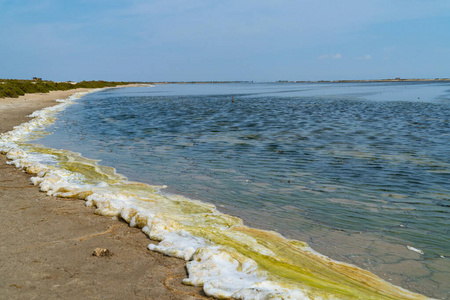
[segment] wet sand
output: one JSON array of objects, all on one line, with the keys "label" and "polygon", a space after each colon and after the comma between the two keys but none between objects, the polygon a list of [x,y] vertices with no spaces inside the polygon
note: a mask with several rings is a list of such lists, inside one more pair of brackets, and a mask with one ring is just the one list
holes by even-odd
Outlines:
[{"label": "wet sand", "polygon": [[[0,299],[58,299],[95,299],[99,298],[116,299],[211,299],[205,296],[201,288],[182,285],[181,280],[186,277],[185,261],[147,250],[146,246],[152,242],[138,229],[129,227],[126,223],[93,214],[93,208],[87,208],[82,200],[59,198],[47,196],[30,183],[30,175],[6,164],[6,156],[0,153],[0,240]],[[86,88],[68,91],[58,91],[47,94],[30,94],[14,99],[0,99],[0,132],[7,132],[15,126],[30,120],[27,116],[34,111],[57,104],[55,99],[65,99],[75,92],[86,91]],[[92,256],[95,248],[107,248],[111,255],[102,257]]]}]

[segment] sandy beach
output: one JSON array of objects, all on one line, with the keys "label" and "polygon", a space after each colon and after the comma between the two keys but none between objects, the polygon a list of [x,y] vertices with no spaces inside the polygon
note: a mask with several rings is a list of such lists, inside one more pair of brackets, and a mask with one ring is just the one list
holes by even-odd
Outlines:
[{"label": "sandy beach", "polygon": [[[48,197],[29,182],[31,176],[6,163],[6,155],[0,155],[0,205],[1,209],[0,236],[2,242],[0,246],[0,299],[7,299],[81,299],[97,299],[101,298],[114,299],[208,299],[200,288],[182,285],[181,280],[186,277],[185,261],[147,250],[147,245],[152,242],[138,229],[129,227],[126,223],[93,214],[93,208],[87,208],[82,200]],[[0,99],[0,132],[7,132],[17,125],[29,121],[28,115],[37,110],[56,104],[55,99],[64,99],[77,92],[86,90],[77,90],[52,92],[48,94],[29,94],[16,99]],[[93,256],[95,248],[109,249],[110,254],[106,256]]]}]

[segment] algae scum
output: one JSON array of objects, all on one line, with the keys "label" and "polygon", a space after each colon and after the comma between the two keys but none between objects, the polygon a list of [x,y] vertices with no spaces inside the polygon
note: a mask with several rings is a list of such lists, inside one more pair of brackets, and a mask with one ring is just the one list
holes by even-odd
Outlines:
[{"label": "algae scum", "polygon": [[[48,128],[52,135],[34,134],[41,138],[30,144],[23,143],[30,128],[17,129],[15,133],[2,137],[3,148],[16,165],[38,175],[32,180],[50,195],[82,198],[104,215],[121,217],[160,243],[150,249],[189,260],[187,284],[203,285],[206,293],[219,297],[250,299],[257,297],[371,299],[420,299],[424,297],[398,288],[359,268],[332,260],[312,250],[303,240],[322,253],[369,269],[403,287],[438,298],[448,296],[448,215],[450,162],[447,147],[449,143],[449,104],[444,83],[425,84],[385,83],[381,84],[261,84],[173,85],[103,91],[87,95],[58,114],[56,122]],[[274,230],[292,239],[287,239],[272,231],[264,231],[244,226],[241,219],[254,227]],[[41,122],[35,125],[50,123],[50,112],[43,112]]]}]

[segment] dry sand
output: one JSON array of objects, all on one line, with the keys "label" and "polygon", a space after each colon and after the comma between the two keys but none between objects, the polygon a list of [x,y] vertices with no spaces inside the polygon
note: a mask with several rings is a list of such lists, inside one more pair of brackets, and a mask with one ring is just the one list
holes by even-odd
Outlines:
[{"label": "dry sand", "polygon": [[[101,299],[208,299],[200,288],[181,285],[181,280],[187,276],[184,261],[147,250],[146,245],[151,242],[139,229],[129,227],[126,223],[93,214],[93,209],[85,207],[85,202],[81,200],[48,197],[29,182],[31,176],[7,164],[5,155],[0,155],[0,287],[0,299]],[[30,120],[26,116],[39,109],[56,104],[55,99],[64,99],[74,93],[85,89],[52,92],[48,94],[29,94],[16,99],[0,99],[0,132],[5,132],[22,123]],[[110,256],[97,257],[92,255],[96,248],[107,248],[110,252]]]}]

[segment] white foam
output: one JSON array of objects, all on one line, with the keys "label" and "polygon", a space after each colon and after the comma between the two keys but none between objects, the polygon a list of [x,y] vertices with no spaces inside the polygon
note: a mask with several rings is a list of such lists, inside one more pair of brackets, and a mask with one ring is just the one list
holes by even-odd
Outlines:
[{"label": "white foam", "polygon": [[413,251],[422,255],[425,253],[421,250],[411,246],[408,245],[406,246],[408,250]]},{"label": "white foam", "polygon": [[5,153],[9,152],[13,148],[18,146],[14,143],[21,140],[25,140],[33,131],[41,127],[44,127],[52,122],[52,117],[58,112],[64,110],[68,106],[74,103],[74,101],[87,93],[88,92],[79,92],[81,93],[76,93],[64,100],[59,99],[57,100],[60,104],[42,109],[34,112],[28,117],[34,118],[28,122],[22,124],[18,126],[15,126],[13,130],[5,133],[0,134],[0,152]]},{"label": "white foam", "polygon": [[242,255],[232,254],[225,248],[218,246],[210,246],[197,249],[191,261],[187,263],[189,278],[183,280],[183,283],[193,285],[202,286],[206,294],[212,296],[219,298],[252,299],[310,299],[303,291],[296,289],[289,289],[267,279],[267,275],[259,270],[258,265],[252,260]]},{"label": "white foam", "polygon": [[235,293],[265,279],[266,278],[256,273],[257,267],[256,263],[252,260],[241,256],[239,261],[222,248],[218,246],[198,248],[192,260],[187,263],[189,278],[183,280],[183,283],[194,285],[203,285],[205,292],[209,295],[225,298],[229,298]]}]

